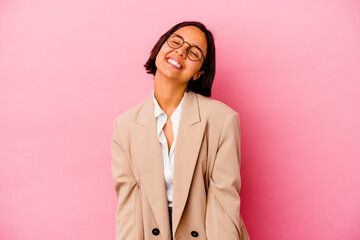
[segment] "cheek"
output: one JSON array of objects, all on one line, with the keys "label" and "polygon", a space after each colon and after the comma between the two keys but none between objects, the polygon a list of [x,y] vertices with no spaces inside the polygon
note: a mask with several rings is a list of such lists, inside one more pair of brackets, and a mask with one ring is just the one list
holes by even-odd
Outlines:
[{"label": "cheek", "polygon": [[166,52],[166,47],[162,46],[157,55],[155,61],[155,65],[157,65],[159,61],[163,60],[165,58]]},{"label": "cheek", "polygon": [[191,65],[191,70],[193,73],[194,74],[198,72],[201,68],[202,65],[200,64],[195,64],[195,63]]},{"label": "cheek", "polygon": [[164,56],[171,50],[167,47],[168,46],[164,44],[160,49],[158,53],[158,57],[159,55]]}]

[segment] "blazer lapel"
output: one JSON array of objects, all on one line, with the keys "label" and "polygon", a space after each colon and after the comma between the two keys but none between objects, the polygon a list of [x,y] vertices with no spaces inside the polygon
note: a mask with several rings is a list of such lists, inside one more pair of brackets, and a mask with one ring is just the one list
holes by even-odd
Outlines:
[{"label": "blazer lapel", "polygon": [[161,146],[157,136],[157,126],[154,114],[154,104],[152,94],[145,102],[143,107],[139,113],[137,121],[132,124],[132,131],[134,134],[132,142],[134,148],[134,152],[136,163],[140,173],[140,177],[141,187],[143,187],[149,200],[149,202],[156,220],[160,229],[169,229],[169,231],[160,231],[164,239],[168,239],[170,234],[170,224],[168,212],[168,205],[164,175],[163,160],[161,150]]},{"label": "blazer lapel", "polygon": [[202,141],[206,124],[206,122],[201,120],[199,110],[199,106],[196,94],[191,91],[185,92],[181,114],[174,155],[174,165],[173,188],[173,231],[175,233],[187,201],[196,163],[198,158],[199,151]]}]

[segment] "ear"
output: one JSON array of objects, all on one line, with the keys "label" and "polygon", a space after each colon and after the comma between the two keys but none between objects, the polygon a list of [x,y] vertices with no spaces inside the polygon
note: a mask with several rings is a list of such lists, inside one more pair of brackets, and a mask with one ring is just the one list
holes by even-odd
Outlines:
[{"label": "ear", "polygon": [[201,78],[199,77],[205,73],[204,71],[200,71],[196,73],[193,77],[193,79],[194,81],[198,79],[199,78]]}]

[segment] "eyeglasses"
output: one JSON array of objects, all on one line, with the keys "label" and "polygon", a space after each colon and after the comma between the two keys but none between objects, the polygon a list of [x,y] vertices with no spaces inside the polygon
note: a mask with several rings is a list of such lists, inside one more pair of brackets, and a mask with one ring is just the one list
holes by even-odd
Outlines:
[{"label": "eyeglasses", "polygon": [[184,41],[184,40],[181,36],[174,33],[167,39],[167,43],[170,48],[177,49],[181,47],[184,43],[186,43],[190,46],[187,50],[187,57],[192,61],[198,61],[202,59],[202,58],[205,59],[205,57],[201,49],[197,46],[193,46],[188,43],[189,42]]}]

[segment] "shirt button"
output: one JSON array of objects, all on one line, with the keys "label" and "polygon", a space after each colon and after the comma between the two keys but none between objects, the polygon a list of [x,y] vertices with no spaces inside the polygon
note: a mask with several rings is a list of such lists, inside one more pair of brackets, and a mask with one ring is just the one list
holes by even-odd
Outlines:
[{"label": "shirt button", "polygon": [[192,231],[191,234],[192,237],[198,237],[198,232],[194,231]]},{"label": "shirt button", "polygon": [[152,230],[152,234],[156,236],[159,235],[160,232],[158,228],[155,228]]}]

